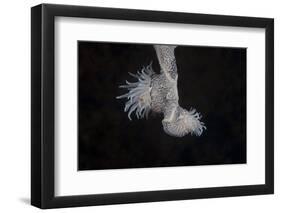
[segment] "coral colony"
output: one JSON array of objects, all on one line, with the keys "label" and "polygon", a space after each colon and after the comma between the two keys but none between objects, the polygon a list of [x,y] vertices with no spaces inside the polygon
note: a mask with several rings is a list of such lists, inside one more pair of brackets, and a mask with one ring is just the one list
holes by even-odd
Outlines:
[{"label": "coral colony", "polygon": [[125,98],[128,100],[125,104],[124,112],[128,112],[128,117],[131,121],[131,115],[134,111],[136,116],[139,119],[146,117],[148,117],[150,110],[165,115],[162,121],[163,129],[169,136],[182,137],[190,133],[192,135],[200,136],[205,128],[204,122],[200,122],[201,116],[195,109],[187,110],[181,107],[178,102],[179,101],[177,83],[178,76],[175,56],[174,53],[176,46],[154,45],[154,46],[161,69],[159,75],[153,71],[151,63],[147,66],[143,68],[135,74],[129,73],[129,74],[137,79],[137,82],[133,82],[133,83],[126,81],[126,85],[121,85],[120,88],[124,88],[129,91],[125,94],[117,97],[118,99]]}]

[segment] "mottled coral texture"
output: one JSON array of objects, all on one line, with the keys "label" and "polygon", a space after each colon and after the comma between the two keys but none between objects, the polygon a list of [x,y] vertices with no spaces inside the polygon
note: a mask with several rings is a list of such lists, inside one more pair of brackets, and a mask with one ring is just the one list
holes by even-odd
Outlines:
[{"label": "mottled coral texture", "polygon": [[121,85],[120,88],[125,88],[129,91],[127,93],[117,97],[118,99],[123,98],[127,99],[124,110],[126,113],[128,110],[128,117],[131,121],[131,115],[134,110],[137,118],[143,118],[145,114],[147,119],[150,110],[160,113],[164,115],[162,122],[164,131],[171,136],[182,137],[188,134],[200,136],[205,128],[204,122],[200,122],[201,116],[195,109],[187,110],[179,106],[179,100],[177,84],[178,79],[177,66],[174,51],[177,46],[167,45],[154,45],[154,46],[160,66],[160,71],[157,75],[153,70],[151,64],[135,74],[128,73],[137,79],[137,82],[133,83],[126,81],[126,85]]}]

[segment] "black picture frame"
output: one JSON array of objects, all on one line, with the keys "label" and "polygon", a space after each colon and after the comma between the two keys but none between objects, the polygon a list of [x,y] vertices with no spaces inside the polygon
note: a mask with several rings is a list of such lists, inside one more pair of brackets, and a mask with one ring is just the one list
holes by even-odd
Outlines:
[{"label": "black picture frame", "polygon": [[[206,198],[268,194],[274,193],[274,20],[269,18],[243,17],[172,12],[137,10],[104,8],[98,7],[74,6],[46,4],[42,4],[31,8],[31,113],[31,204],[42,209],[52,208],[86,206],[97,205],[131,203]],[[54,143],[55,102],[54,67],[54,21],[57,16],[69,17],[92,18],[154,22],[228,26],[259,28],[264,28],[266,33],[265,64],[266,109],[265,113],[266,117],[265,132],[265,184],[256,185],[215,187],[211,188],[185,189],[154,191],[102,194],[63,196],[56,197],[54,193],[55,186]]]}]

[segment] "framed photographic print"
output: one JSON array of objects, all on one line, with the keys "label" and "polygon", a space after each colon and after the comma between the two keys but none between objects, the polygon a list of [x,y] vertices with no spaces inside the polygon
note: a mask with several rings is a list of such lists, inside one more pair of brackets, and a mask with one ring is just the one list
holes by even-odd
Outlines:
[{"label": "framed photographic print", "polygon": [[274,191],[274,154],[273,150],[274,134],[274,20],[269,18],[245,17],[107,8],[43,4],[31,8],[32,81],[31,204],[40,208],[52,208],[190,199],[270,194]]}]

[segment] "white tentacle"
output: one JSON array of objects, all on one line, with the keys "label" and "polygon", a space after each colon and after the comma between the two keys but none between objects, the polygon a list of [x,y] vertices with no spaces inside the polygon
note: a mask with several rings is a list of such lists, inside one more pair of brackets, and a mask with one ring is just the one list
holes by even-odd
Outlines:
[{"label": "white tentacle", "polygon": [[127,93],[116,97],[117,99],[126,98],[129,100],[126,103],[124,108],[124,112],[128,112],[128,117],[131,121],[131,115],[135,110],[136,117],[139,119],[143,118],[148,116],[149,112],[151,109],[151,99],[150,95],[151,87],[151,77],[154,73],[153,68],[152,70],[152,65],[151,62],[148,66],[144,67],[139,71],[135,74],[129,72],[129,76],[130,75],[134,77],[139,81],[135,82],[128,82],[127,80],[125,85],[121,85],[118,87],[127,89],[128,91]]}]

